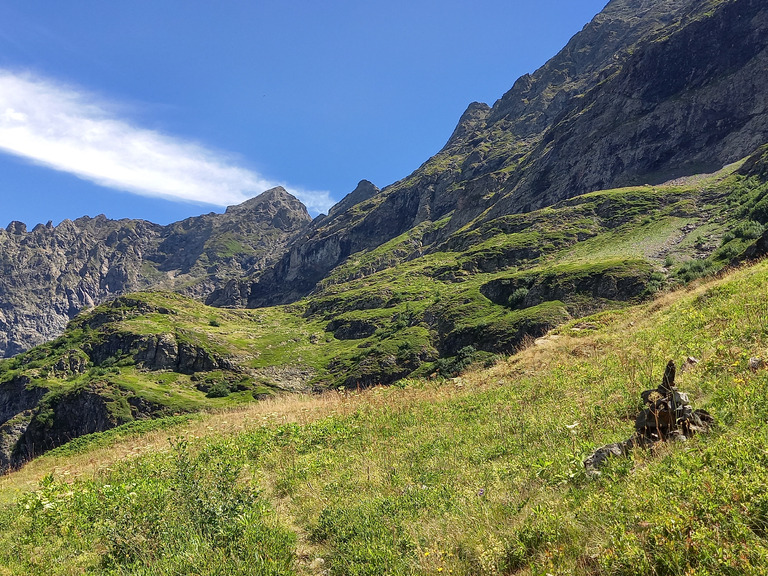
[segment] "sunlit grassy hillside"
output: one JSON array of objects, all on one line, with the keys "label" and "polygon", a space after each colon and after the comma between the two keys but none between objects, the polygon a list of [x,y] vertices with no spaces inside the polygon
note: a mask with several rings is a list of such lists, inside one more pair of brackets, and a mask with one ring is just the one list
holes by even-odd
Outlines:
[{"label": "sunlit grassy hillside", "polygon": [[[749,370],[749,358],[768,357],[768,263],[761,263],[643,305],[603,313],[571,323],[489,369],[474,369],[455,379],[407,380],[388,388],[276,398],[240,411],[168,421],[165,428],[145,433],[116,430],[50,453],[2,480],[0,563],[5,574],[765,574],[768,566],[768,432],[768,370]],[[710,434],[612,461],[598,480],[587,480],[581,462],[595,447],[630,436],[642,390],[656,385],[669,358],[681,362],[690,355],[702,361],[677,379],[695,407],[709,410],[718,422]]]}]

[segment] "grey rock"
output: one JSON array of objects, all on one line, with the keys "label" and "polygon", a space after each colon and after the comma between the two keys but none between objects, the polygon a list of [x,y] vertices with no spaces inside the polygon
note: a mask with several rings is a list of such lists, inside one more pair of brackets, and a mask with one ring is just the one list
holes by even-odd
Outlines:
[{"label": "grey rock", "polygon": [[609,458],[616,457],[626,456],[632,446],[632,442],[629,439],[628,441],[609,444],[596,450],[583,462],[588,476],[592,477],[596,477],[600,475],[599,468],[602,467]]},{"label": "grey rock", "polygon": [[689,399],[688,394],[680,392],[676,389],[672,391],[672,399],[674,407],[681,407],[689,404]]},{"label": "grey rock", "polygon": [[157,336],[156,344],[153,349],[151,341],[147,347],[147,353],[145,362],[143,364],[157,370],[171,369],[177,366],[179,361],[178,344],[173,334],[162,334]]},{"label": "grey rock", "polygon": [[372,198],[380,192],[379,188],[367,180],[363,180],[358,183],[357,187],[329,210],[328,218],[332,218],[367,200]]},{"label": "grey rock", "polygon": [[685,361],[681,367],[681,372],[685,372],[691,370],[697,366],[701,361],[692,356],[688,356]]},{"label": "grey rock", "polygon": [[373,322],[357,319],[347,320],[349,319],[335,319],[326,326],[326,331],[333,332],[335,337],[341,340],[358,339],[366,338],[376,333],[377,327]]},{"label": "grey rock", "polygon": [[89,360],[87,356],[82,351],[76,350],[70,350],[55,363],[54,368],[56,373],[60,375],[81,374],[85,372],[87,368]]},{"label": "grey rock", "polygon": [[[17,380],[0,386],[0,475],[53,448],[81,435],[107,430],[137,417],[145,417],[163,409],[144,399],[137,398],[128,392],[115,389],[107,390],[102,383],[94,382],[83,388],[77,388],[51,398],[44,405],[39,402],[48,390],[36,387],[29,381]],[[119,411],[113,411],[114,402],[123,402],[130,407],[130,416]]]},{"label": "grey rock", "polygon": [[10,420],[20,413],[36,407],[41,399],[49,390],[43,387],[38,386],[34,386],[29,378],[25,376],[21,376],[0,384],[0,423]]},{"label": "grey rock", "polygon": [[35,410],[25,410],[0,425],[0,474],[4,474],[10,471],[16,463],[13,456],[16,446],[25,433],[31,422],[35,414]]}]

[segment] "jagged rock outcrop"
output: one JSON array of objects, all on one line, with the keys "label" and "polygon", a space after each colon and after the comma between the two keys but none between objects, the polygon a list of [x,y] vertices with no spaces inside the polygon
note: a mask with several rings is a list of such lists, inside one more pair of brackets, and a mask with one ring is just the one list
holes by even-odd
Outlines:
[{"label": "jagged rock outcrop", "polygon": [[162,408],[126,392],[113,389],[102,383],[95,382],[48,399],[0,424],[0,474],[17,467],[47,451],[82,435],[104,431],[138,418],[147,417],[162,410]]},{"label": "jagged rock outcrop", "polygon": [[359,204],[376,196],[381,190],[368,180],[363,180],[358,183],[356,188],[330,209],[327,217],[320,219],[318,223],[326,220],[330,220]]},{"label": "jagged rock outcrop", "polygon": [[205,348],[186,341],[175,334],[143,335],[132,333],[115,332],[106,335],[99,341],[85,347],[88,359],[97,366],[129,355],[137,367],[152,370],[169,370],[185,374],[191,374],[223,368],[230,369],[231,365],[226,359],[216,355]]},{"label": "jagged rock outcrop", "polygon": [[17,415],[37,406],[40,400],[49,390],[42,387],[30,386],[31,382],[29,377],[23,375],[0,384],[0,422],[5,423],[12,419]]},{"label": "jagged rock outcrop", "polygon": [[529,275],[519,274],[509,278],[499,278],[481,286],[481,293],[495,303],[518,309],[528,308],[549,301],[556,301],[570,302],[580,297],[598,301],[602,299],[627,301],[640,298],[647,289],[648,283],[653,270],[647,263],[627,261],[607,266],[576,268],[572,270],[562,270],[555,267],[548,273]]},{"label": "jagged rock outcrop", "polygon": [[[0,373],[0,474],[76,437],[109,429],[132,420],[191,409],[195,404],[175,403],[171,395],[157,396],[125,384],[120,367],[129,367],[128,374],[145,373],[149,379],[154,372],[173,372],[192,376],[189,380],[231,381],[240,390],[250,390],[253,385],[246,367],[240,365],[236,356],[227,354],[207,335],[176,326],[166,333],[131,331],[125,322],[148,316],[176,316],[176,311],[154,302],[146,294],[120,297],[72,320],[65,335],[50,343],[3,362]],[[172,302],[185,299],[173,293],[165,296]]]},{"label": "jagged rock outcrop", "polygon": [[11,222],[6,229],[0,229],[0,356],[11,356],[60,334],[69,320],[82,311],[124,293],[147,289],[176,290],[195,297],[204,298],[233,278],[257,274],[281,254],[285,246],[312,221],[305,207],[282,188],[275,188],[240,205],[228,208],[224,214],[213,213],[162,226],[139,220],[110,220],[103,216],[65,220],[55,227],[51,223],[35,226],[31,231],[21,222]]},{"label": "jagged rock outcrop", "polygon": [[161,232],[161,228],[148,222],[134,221],[111,221],[101,216],[94,218],[80,218],[74,221],[66,220],[55,227],[50,224],[37,226],[27,233],[25,226],[12,222],[6,230],[0,229],[0,355],[10,356],[61,333],[69,320],[82,309],[94,306],[101,299],[140,287],[141,261]]}]

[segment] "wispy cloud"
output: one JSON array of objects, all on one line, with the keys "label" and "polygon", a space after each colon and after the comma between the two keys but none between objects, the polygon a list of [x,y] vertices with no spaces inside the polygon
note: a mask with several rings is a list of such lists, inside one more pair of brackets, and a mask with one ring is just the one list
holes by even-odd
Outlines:
[{"label": "wispy cloud", "polygon": [[[205,203],[222,206],[236,204],[280,184],[263,178],[252,170],[238,166],[237,161],[223,153],[211,150],[199,144],[140,127],[121,117],[116,105],[89,92],[28,74],[20,74],[0,69],[0,150],[51,168],[69,173],[106,187],[143,195],[182,201]],[[327,192],[315,192],[292,188],[282,184],[314,212],[327,212],[333,202]]]}]

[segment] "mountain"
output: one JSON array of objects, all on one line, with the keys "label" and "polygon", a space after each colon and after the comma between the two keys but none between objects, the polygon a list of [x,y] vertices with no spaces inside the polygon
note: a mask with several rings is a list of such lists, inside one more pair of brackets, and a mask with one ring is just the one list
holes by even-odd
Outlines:
[{"label": "mountain", "polygon": [[[588,315],[625,308],[738,263],[758,258],[768,250],[768,135],[765,80],[768,7],[751,0],[613,1],[540,70],[519,80],[494,106],[471,104],[445,147],[410,176],[381,190],[366,180],[325,215],[311,220],[299,202],[279,187],[221,214],[209,214],[163,227],[145,222],[85,218],[28,231],[16,222],[0,233],[0,321],[6,333],[3,350],[11,355],[55,334],[58,338],[0,363],[0,467],[13,466],[72,437],[156,415],[227,406],[284,391],[364,388],[412,377],[445,377],[518,351],[557,326]],[[574,326],[574,330],[592,330],[593,319]],[[107,300],[136,289],[146,293]],[[103,302],[86,315],[74,315]]]},{"label": "mountain", "polygon": [[[17,222],[0,231],[0,319],[6,353],[20,352],[0,363],[0,572],[11,574],[578,574],[765,574],[768,563],[768,369],[768,143],[766,103],[768,5],[754,0],[614,0],[545,67],[521,79],[493,106],[471,103],[445,147],[410,176],[381,190],[366,180],[330,211],[312,221],[298,201],[279,188],[229,210],[162,227],[146,222],[84,218],[30,231]],[[596,475],[585,464],[600,446],[612,453]],[[707,429],[677,426],[694,413],[709,416]],[[639,428],[652,433],[641,442],[624,440]]]},{"label": "mountain", "polygon": [[[657,186],[630,187],[587,194],[527,214],[511,215],[502,224],[453,234],[440,250],[411,257],[425,239],[440,233],[440,224],[426,223],[375,249],[358,253],[327,276],[310,296],[292,304],[255,309],[215,308],[180,294],[155,291],[122,296],[75,317],[60,337],[0,363],[0,473],[75,437],[146,419],[207,409],[223,409],[289,392],[361,389],[413,377],[441,378],[455,375],[471,364],[490,364],[525,347],[557,326],[571,322],[573,332],[594,330],[595,320],[574,321],[586,315],[625,308],[649,299],[664,288],[678,286],[736,263],[768,254],[768,233],[759,220],[768,221],[768,146],[748,158],[713,175]],[[378,194],[372,186],[364,196]]]},{"label": "mountain", "polygon": [[165,226],[139,220],[110,220],[103,216],[62,221],[58,226],[39,225],[29,232],[23,223],[13,222],[0,231],[0,356],[12,356],[61,334],[67,323],[80,312],[122,294],[144,289],[167,289],[202,298],[232,278],[257,274],[266,267],[291,239],[312,221],[305,207],[282,188],[274,188],[238,206],[231,207],[223,214],[210,213]]},{"label": "mountain", "polygon": [[558,54],[533,74],[524,76],[492,107],[477,102],[469,106],[445,147],[410,176],[386,188],[358,209],[319,223],[274,266],[238,292],[249,292],[248,306],[260,306],[289,301],[310,292],[323,277],[352,254],[373,248],[420,224],[450,219],[419,251],[433,249],[462,227],[476,228],[509,214],[524,213],[588,192],[631,185],[656,184],[678,177],[717,170],[747,155],[768,140],[768,75],[768,11],[760,0],[614,0]]},{"label": "mountain", "polygon": [[434,227],[409,249],[402,246],[387,266],[428,253],[441,253],[472,231],[504,230],[504,220],[511,214],[527,213],[585,193],[630,185],[657,184],[680,177],[713,172],[752,153],[768,139],[767,93],[768,43],[766,8],[757,0],[612,0],[564,49],[533,74],[522,76],[493,106],[471,103],[444,148],[408,177],[381,190],[365,180],[326,215],[311,221],[303,207],[283,191],[272,191],[222,215],[209,214],[163,227],[144,222],[83,218],[56,226],[39,226],[27,233],[21,223],[12,223],[0,235],[0,355],[11,356],[60,334],[69,319],[80,311],[126,292],[148,289],[172,289],[221,307],[253,307],[294,302],[318,289],[334,270],[356,253],[375,250],[410,230]]},{"label": "mountain", "polygon": [[[764,574],[768,555],[768,433],[768,372],[765,368],[768,260],[642,304],[569,322],[525,350],[488,368],[477,366],[450,380],[407,379],[396,386],[315,394],[293,394],[225,411],[141,421],[76,439],[0,479],[0,565],[9,574],[189,574],[214,575],[383,574],[395,576],[430,575],[568,574],[587,576],[674,574]],[[625,439],[635,430],[635,416],[642,410],[641,392],[657,388],[670,358],[677,362],[677,394],[714,417],[716,425],[707,433],[660,443],[608,460],[597,478],[587,476],[583,461],[596,447]],[[219,310],[220,315],[258,315],[267,311]],[[172,388],[155,382],[156,397]],[[153,380],[168,379],[171,373],[155,372]],[[193,310],[182,304],[179,317]]]}]

